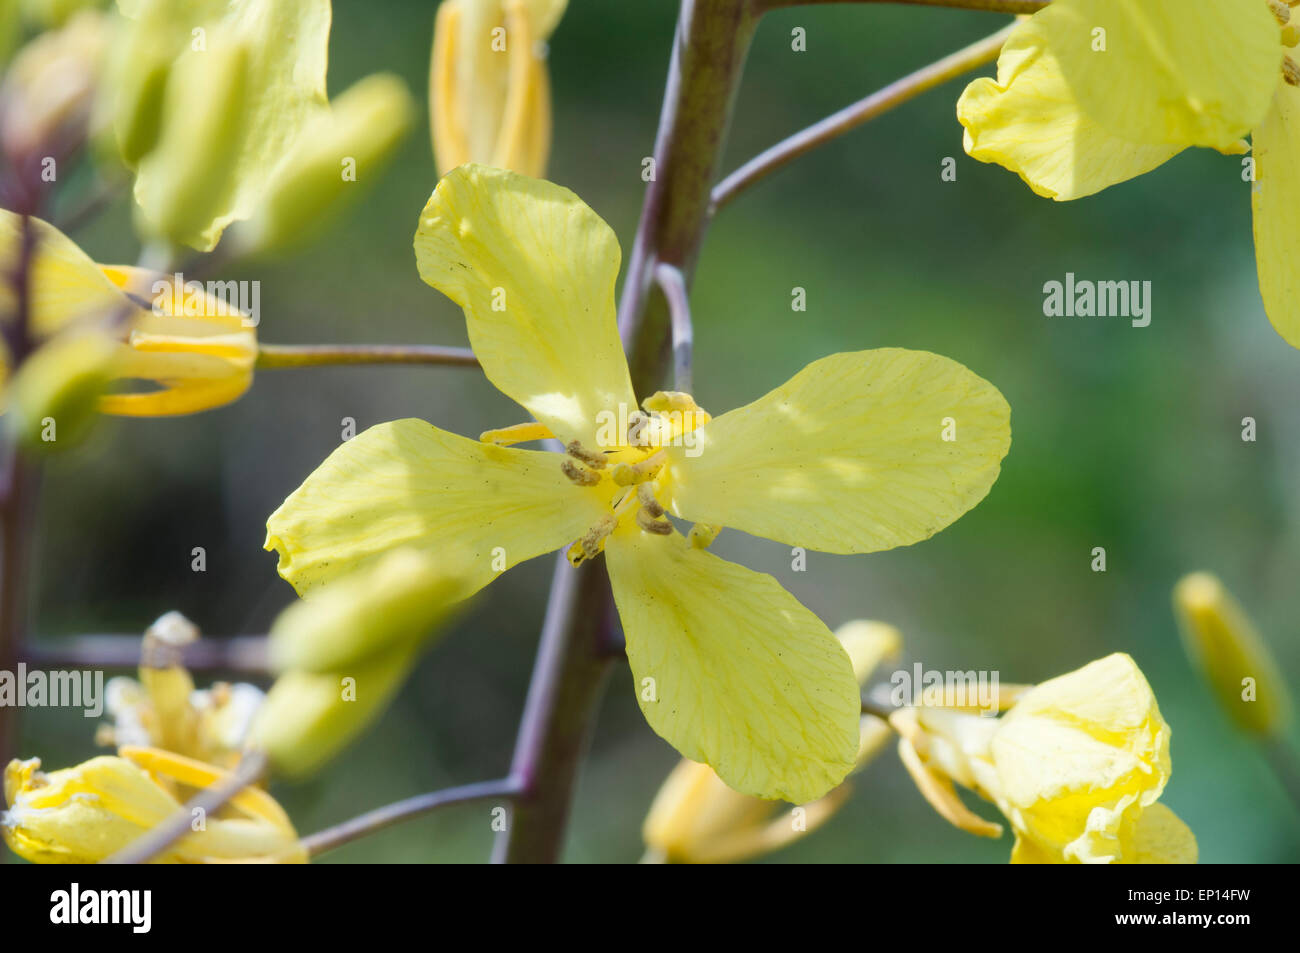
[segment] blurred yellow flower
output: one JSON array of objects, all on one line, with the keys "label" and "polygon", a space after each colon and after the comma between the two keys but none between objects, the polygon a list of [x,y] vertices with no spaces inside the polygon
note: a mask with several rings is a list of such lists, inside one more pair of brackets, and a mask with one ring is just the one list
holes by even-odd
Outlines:
[{"label": "blurred yellow flower", "polygon": [[[679,534],[664,514],[826,552],[863,554],[918,542],[945,528],[987,495],[1010,444],[1009,408],[997,389],[958,363],[930,353],[891,349],[837,354],[813,363],[766,397],[713,420],[686,394],[659,392],[638,408],[616,325],[613,292],[621,254],[612,230],[574,194],[550,183],[471,164],[444,176],[425,208],[414,243],[422,278],[464,308],[472,347],[490,381],[533,413],[536,421],[468,440],[411,418],[376,426],[341,445],[268,520],[267,548],[280,551],[280,573],[303,592],[406,544],[452,559],[473,593],[513,565],[569,544],[575,564],[605,552],[639,704],[651,727],[688,758],[708,764],[741,793],[805,804],[835,787],[854,766],[861,703],[848,655],[824,624],[772,578],[719,558]],[[524,451],[506,445],[556,436],[568,453]],[[943,440],[944,420],[954,421],[954,441]]]},{"label": "blurred yellow flower", "polygon": [[1130,656],[1116,653],[1028,690],[1003,717],[995,719],[947,709],[924,707],[898,710],[890,719],[900,735],[900,757],[927,799],[945,819],[972,833],[997,837],[1002,829],[965,808],[953,790],[953,782],[972,789],[997,805],[1012,827],[1016,839],[1011,858],[1012,863],[1194,863],[1198,854],[1194,835],[1172,811],[1157,802],[1170,775],[1169,728],[1161,716],[1150,687]]},{"label": "blurred yellow flower", "polygon": [[[10,761],[3,779],[8,810],[0,815],[0,831],[6,844],[17,854],[35,863],[96,863],[106,859],[183,808],[182,796],[224,779],[221,769],[156,749],[126,747],[116,756],[99,756],[75,767],[44,774],[39,759]],[[194,829],[154,859],[160,863],[277,862],[302,863],[308,859],[288,818],[276,801],[259,788],[250,787],[237,794],[221,815],[196,819]]]},{"label": "blurred yellow flower", "polygon": [[[326,97],[327,52],[331,17],[330,0],[131,0],[119,4],[124,15],[110,104],[123,159],[138,170],[135,191],[144,229],[176,243],[211,251],[231,223],[252,218],[272,196],[271,189],[290,188],[290,198],[281,197],[276,213],[283,217],[292,198],[309,200],[295,212],[293,225],[278,223],[275,239],[315,225],[311,218],[332,190],[315,188],[302,192],[301,173],[315,171],[320,149],[339,183],[375,180],[374,166],[405,129],[410,94],[391,76],[384,84],[385,106],[380,115],[397,122],[381,126],[332,113]],[[250,243],[242,251],[261,250]]]},{"label": "blurred yellow flower", "polygon": [[443,0],[436,17],[430,74],[429,102],[434,151],[440,175],[468,162],[495,166],[538,178],[544,174],[551,145],[551,104],[544,46],[565,11],[567,0]]},{"label": "blurred yellow flower", "polygon": [[[1199,145],[1237,154],[1253,147],[1253,157],[1243,160],[1243,179],[1251,180],[1255,245],[1260,289],[1268,316],[1279,334],[1294,346],[1300,346],[1300,281],[1294,266],[1300,251],[1300,66],[1285,52],[1300,42],[1290,5],[1262,0],[1219,0],[1191,5],[1184,0],[1057,0],[1020,24],[1003,47],[996,80],[981,77],[966,88],[957,106],[968,154],[981,161],[998,163],[1019,174],[1036,193],[1060,201],[1089,195],[1155,168],[1185,148]],[[1241,138],[1250,133],[1252,147]]]},{"label": "blurred yellow flower", "polygon": [[[656,795],[642,829],[647,849],[646,860],[676,863],[732,863],[775,851],[806,835],[830,819],[851,794],[851,785],[846,781],[821,798],[805,806],[786,809],[779,803],[735,792],[708,766],[684,758],[674,769]],[[859,684],[865,683],[881,660],[897,655],[902,642],[896,629],[882,623],[858,620],[841,626],[835,634],[849,654]],[[862,769],[880,750],[891,735],[888,724],[874,715],[862,715],[856,771]]]},{"label": "blurred yellow flower", "polygon": [[143,639],[138,680],[120,676],[109,681],[106,687],[106,707],[114,725],[105,725],[96,739],[102,744],[115,746],[155,747],[230,770],[238,763],[252,719],[264,699],[264,693],[251,683],[216,683],[210,689],[197,690],[190,674],[180,661],[183,647],[198,640],[199,630],[178,612],[168,612],[149,627]]},{"label": "blurred yellow flower", "polygon": [[1173,601],[1185,647],[1227,714],[1244,732],[1275,740],[1284,734],[1290,721],[1292,706],[1288,690],[1275,659],[1248,616],[1218,578],[1208,573],[1200,572],[1183,577],[1175,586]]},{"label": "blurred yellow flower", "polygon": [[[152,389],[99,396],[99,408],[107,413],[131,416],[165,416],[186,414],[221,406],[240,397],[251,384],[257,353],[256,333],[249,316],[240,311],[235,296],[225,293],[234,282],[221,283],[220,296],[204,285],[134,267],[97,265],[72,241],[43,220],[30,219],[36,241],[30,273],[31,298],[28,333],[40,349],[30,359],[32,372],[43,378],[29,393],[62,395],[66,389],[62,381],[97,377],[99,386],[116,381],[151,385]],[[22,221],[19,215],[0,209],[0,268],[11,274],[21,255]],[[43,350],[71,335],[83,336],[96,343],[90,363],[79,358],[87,351],[58,348],[62,361],[36,361]],[[17,302],[9,282],[0,282],[0,321],[10,326]],[[39,420],[49,412],[49,401],[36,401],[41,406],[16,407],[16,411]],[[5,384],[11,370],[8,347],[0,351],[0,385]],[[13,393],[23,394],[21,369]]]}]

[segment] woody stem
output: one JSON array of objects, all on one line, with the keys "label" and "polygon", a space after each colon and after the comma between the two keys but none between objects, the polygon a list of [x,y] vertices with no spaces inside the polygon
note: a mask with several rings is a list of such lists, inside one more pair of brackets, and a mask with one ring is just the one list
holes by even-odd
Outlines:
[{"label": "woody stem", "polygon": [[[745,57],[760,13],[756,0],[682,0],[654,155],[653,169],[623,286],[618,317],[636,393],[648,394],[658,389],[667,366],[673,330],[668,302],[654,281],[655,267],[666,262],[679,271],[684,289],[693,268],[708,218],[709,198]],[[574,787],[605,678],[612,664],[607,631],[613,626],[614,606],[602,562],[594,562],[574,569],[560,556],[511,770],[522,786],[505,832],[499,835],[493,859],[506,862],[554,862],[560,858]]]}]

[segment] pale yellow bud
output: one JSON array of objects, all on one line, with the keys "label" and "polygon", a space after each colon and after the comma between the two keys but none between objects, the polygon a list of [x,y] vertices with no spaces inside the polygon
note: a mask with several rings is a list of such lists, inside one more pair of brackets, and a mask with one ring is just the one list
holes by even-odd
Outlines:
[{"label": "pale yellow bud", "polygon": [[430,73],[430,108],[435,156],[441,175],[466,162],[478,162],[540,178],[544,174],[550,147],[551,124],[549,80],[545,60],[545,43],[565,10],[566,0],[447,0],[438,8]]},{"label": "pale yellow bud", "polygon": [[1289,722],[1292,707],[1289,693],[1275,659],[1249,618],[1218,578],[1208,573],[1198,572],[1184,577],[1175,585],[1173,601],[1185,647],[1225,711],[1243,731],[1270,739],[1281,735]]}]

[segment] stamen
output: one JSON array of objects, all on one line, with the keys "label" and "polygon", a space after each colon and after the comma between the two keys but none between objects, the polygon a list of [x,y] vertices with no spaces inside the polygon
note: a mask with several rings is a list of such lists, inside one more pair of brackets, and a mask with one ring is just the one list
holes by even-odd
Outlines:
[{"label": "stamen", "polygon": [[721,525],[715,524],[695,523],[688,534],[688,540],[694,548],[704,549],[710,546],[722,529]]},{"label": "stamen", "polygon": [[575,568],[587,560],[593,558],[603,550],[605,541],[618,525],[618,518],[611,513],[606,515],[598,522],[580,539],[571,546],[567,554],[569,561]]},{"label": "stamen", "polygon": [[628,486],[646,482],[654,478],[662,468],[666,460],[666,453],[661,450],[639,462],[634,464],[621,463],[616,465],[611,472],[615,483],[621,486]]},{"label": "stamen", "polygon": [[645,531],[660,535],[670,535],[673,531],[673,525],[666,520],[655,519],[644,507],[637,510],[636,519],[638,526]]},{"label": "stamen", "polygon": [[636,493],[641,506],[654,518],[661,518],[664,514],[664,509],[655,498],[652,484],[648,482],[637,485]]},{"label": "stamen", "polygon": [[1294,24],[1288,24],[1281,30],[1281,37],[1283,45],[1289,48],[1293,48],[1300,44],[1300,29]]},{"label": "stamen", "polygon": [[566,452],[594,469],[603,469],[606,465],[606,460],[602,453],[591,451],[583,447],[580,442],[575,440],[566,445]]},{"label": "stamen", "polygon": [[480,441],[501,446],[508,446],[519,443],[537,440],[552,439],[553,435],[547,426],[535,421],[486,431],[480,435]]},{"label": "stamen", "polygon": [[1288,84],[1294,86],[1300,86],[1300,66],[1289,56],[1284,56],[1282,67],[1282,73],[1284,81]]},{"label": "stamen", "polygon": [[1268,4],[1275,18],[1279,24],[1285,25],[1289,22],[1291,13],[1289,6],[1279,0],[1268,0]]},{"label": "stamen", "polygon": [[593,486],[601,482],[601,475],[578,465],[571,460],[565,458],[561,463],[561,470],[573,483],[583,486]]}]

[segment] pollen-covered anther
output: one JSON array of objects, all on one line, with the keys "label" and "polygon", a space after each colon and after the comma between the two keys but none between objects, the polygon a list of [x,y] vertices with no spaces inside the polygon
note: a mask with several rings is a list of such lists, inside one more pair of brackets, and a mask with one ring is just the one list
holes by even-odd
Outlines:
[{"label": "pollen-covered anther", "polygon": [[602,480],[600,474],[577,464],[573,460],[565,459],[560,464],[562,472],[573,482],[581,486],[594,486]]},{"label": "pollen-covered anther", "polygon": [[637,494],[638,500],[642,507],[653,518],[661,518],[664,514],[664,508],[655,497],[652,483],[648,482],[637,485]]},{"label": "pollen-covered anther", "polygon": [[621,463],[614,466],[610,472],[616,484],[622,486],[630,486],[646,482],[655,478],[666,462],[666,455],[663,451],[659,451],[634,464]]},{"label": "pollen-covered anther", "polygon": [[1294,86],[1300,86],[1300,66],[1289,56],[1284,56],[1282,66],[1282,72],[1283,78],[1287,84]]},{"label": "pollen-covered anther", "polygon": [[629,446],[642,447],[648,445],[648,436],[646,430],[650,422],[650,416],[640,411],[635,411],[630,414],[628,419],[627,442]]},{"label": "pollen-covered anther", "polygon": [[618,517],[611,513],[606,515],[598,522],[580,539],[571,546],[567,553],[568,561],[575,567],[596,556],[603,550],[605,541],[618,525]]},{"label": "pollen-covered anther", "polygon": [[566,446],[566,453],[594,469],[603,469],[606,465],[604,454],[586,449],[579,441],[574,440]]},{"label": "pollen-covered anther", "polygon": [[1291,13],[1290,6],[1280,0],[1268,0],[1268,4],[1275,18],[1279,24],[1285,25],[1290,21]]},{"label": "pollen-covered anther", "polygon": [[659,535],[670,535],[673,531],[673,526],[669,521],[662,519],[656,519],[647,508],[642,507],[637,510],[636,521],[639,527],[645,531]]}]

